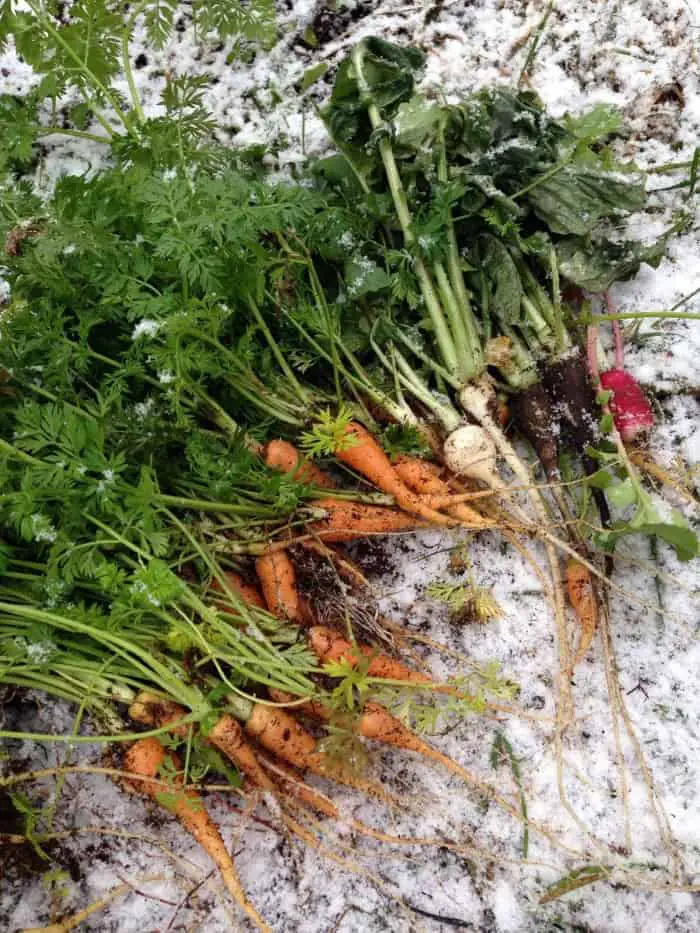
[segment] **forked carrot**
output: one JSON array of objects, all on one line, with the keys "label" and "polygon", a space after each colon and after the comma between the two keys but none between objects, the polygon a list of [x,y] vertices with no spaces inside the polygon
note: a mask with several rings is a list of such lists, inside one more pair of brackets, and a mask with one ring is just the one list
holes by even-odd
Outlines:
[{"label": "forked carrot", "polygon": [[411,670],[400,662],[384,654],[379,654],[372,658],[376,653],[373,648],[363,645],[354,645],[333,629],[318,625],[312,627],[309,631],[308,643],[314,653],[322,663],[335,662],[345,660],[352,666],[356,666],[359,661],[358,652],[367,657],[372,657],[368,670],[369,676],[416,683],[430,683],[431,679],[428,675]]},{"label": "forked carrot", "polygon": [[292,475],[298,481],[307,485],[312,485],[322,488],[335,488],[335,483],[330,477],[311,462],[291,443],[277,438],[267,443],[263,449],[263,457],[266,464],[273,469]]},{"label": "forked carrot", "polygon": [[404,484],[393,467],[389,459],[376,440],[366,428],[357,422],[352,422],[345,428],[345,434],[351,439],[349,444],[338,450],[335,455],[337,459],[366,478],[382,491],[393,496],[398,506],[405,511],[418,516],[433,524],[451,527],[455,523],[447,516],[428,506]]},{"label": "forked carrot", "polygon": [[353,541],[364,536],[381,535],[411,531],[422,528],[430,527],[430,523],[419,519],[408,513],[385,507],[368,505],[346,500],[332,499],[325,499],[312,502],[315,507],[324,509],[327,513],[327,517],[309,525],[309,530],[326,542],[337,543]]},{"label": "forked carrot", "polygon": [[262,589],[263,597],[269,611],[279,618],[299,623],[302,619],[298,590],[296,584],[296,575],[293,563],[285,550],[275,550],[258,557],[256,561],[256,572]]},{"label": "forked carrot", "polygon": [[[454,494],[447,482],[440,477],[440,470],[437,465],[416,457],[402,455],[394,459],[394,469],[399,477],[411,491],[423,496],[453,497]],[[493,527],[494,522],[482,515],[465,503],[461,502],[447,507],[448,514],[452,515],[464,525],[476,528]]]},{"label": "forked carrot", "polygon": [[592,643],[597,629],[598,619],[596,595],[590,571],[575,559],[571,558],[567,561],[566,572],[567,593],[580,627],[580,634],[573,665],[577,665],[585,656]]},{"label": "forked carrot", "polygon": [[[124,759],[124,769],[130,776],[129,783],[133,788],[155,800],[175,815],[217,866],[228,891],[258,929],[267,933],[272,933],[271,929],[263,920],[245,895],[232,859],[216,826],[209,815],[199,794],[194,790],[183,786],[181,762],[173,752],[167,751],[156,737],[147,737],[136,741],[127,752]],[[156,778],[166,763],[177,775],[168,786],[140,780],[138,778]]]}]

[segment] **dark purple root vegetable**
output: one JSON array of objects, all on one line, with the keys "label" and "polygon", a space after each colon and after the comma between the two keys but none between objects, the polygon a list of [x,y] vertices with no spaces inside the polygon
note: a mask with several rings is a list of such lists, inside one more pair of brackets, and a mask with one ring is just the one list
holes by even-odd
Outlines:
[{"label": "dark purple root vegetable", "polygon": [[562,441],[580,454],[585,447],[595,441],[598,415],[595,392],[589,378],[585,358],[577,350],[576,352],[549,365],[543,375],[543,383],[552,407],[554,419],[560,424]]},{"label": "dark purple root vegetable", "polygon": [[559,424],[543,384],[538,382],[514,396],[510,406],[511,414],[518,430],[531,444],[544,468],[548,479],[555,480],[559,476],[557,439],[559,432]]}]

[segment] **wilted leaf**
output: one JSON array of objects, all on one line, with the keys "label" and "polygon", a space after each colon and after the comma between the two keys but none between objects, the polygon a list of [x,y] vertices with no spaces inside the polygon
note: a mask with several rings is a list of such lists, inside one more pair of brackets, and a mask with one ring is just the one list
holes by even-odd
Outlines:
[{"label": "wilted leaf", "polygon": [[594,293],[606,291],[614,282],[629,279],[637,273],[642,262],[656,267],[666,252],[667,240],[665,236],[647,245],[633,241],[624,241],[617,243],[604,239],[597,240],[575,237],[567,237],[555,244],[559,269],[561,276],[571,282]]}]

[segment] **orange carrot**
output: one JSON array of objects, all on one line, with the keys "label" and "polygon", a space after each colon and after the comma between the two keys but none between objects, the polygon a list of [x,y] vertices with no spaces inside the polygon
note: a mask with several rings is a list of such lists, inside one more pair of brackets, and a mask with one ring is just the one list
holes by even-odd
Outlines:
[{"label": "orange carrot", "polygon": [[597,628],[598,617],[597,610],[596,595],[590,571],[576,560],[572,558],[567,561],[566,572],[567,592],[581,629],[576,654],[573,663],[575,667],[585,656],[593,641]]},{"label": "orange carrot", "polygon": [[387,456],[370,432],[357,422],[352,422],[345,428],[345,434],[352,440],[348,446],[336,452],[337,459],[363,476],[384,492],[393,496],[398,506],[409,513],[417,515],[433,524],[448,526],[455,524],[447,516],[425,505],[418,496],[411,492],[397,474]]},{"label": "orange carrot", "polygon": [[[454,494],[447,482],[439,477],[440,470],[437,465],[419,458],[401,455],[394,460],[394,468],[398,476],[410,490],[423,496],[452,497]],[[448,513],[458,519],[463,524],[479,528],[492,527],[494,523],[473,509],[465,503],[458,503],[447,507]]]},{"label": "orange carrot", "polygon": [[[240,575],[232,571],[223,573],[227,583],[231,590],[238,595],[247,603],[258,608],[266,608],[265,601],[262,595],[254,584],[249,583],[243,579]],[[216,578],[212,578],[211,588],[217,592],[223,592],[223,588]],[[224,610],[234,612],[235,610],[228,608]]]},{"label": "orange carrot", "polygon": [[310,525],[309,529],[324,541],[336,543],[353,541],[364,536],[389,534],[409,531],[430,526],[429,524],[405,513],[387,507],[367,505],[355,502],[336,499],[315,500],[313,506],[327,510],[327,517]]},{"label": "orange carrot", "polygon": [[244,723],[245,731],[254,738],[265,749],[286,762],[298,768],[351,787],[368,794],[381,801],[393,804],[394,799],[375,783],[349,773],[318,750],[318,744],[315,738],[289,713],[282,709],[261,703],[254,703]]},{"label": "orange carrot", "polygon": [[[334,630],[324,626],[313,626],[309,631],[309,646],[322,663],[344,660],[355,667],[359,660],[358,653],[369,657],[377,653],[371,647],[362,645],[355,646]],[[368,670],[369,676],[418,683],[431,683],[431,678],[427,675],[411,670],[400,662],[384,654],[379,654],[371,660]]]},{"label": "orange carrot", "polygon": [[293,563],[284,549],[269,552],[256,559],[256,570],[268,610],[277,617],[298,623],[302,621],[302,616],[296,582],[296,575]]},{"label": "orange carrot", "polygon": [[392,462],[395,472],[410,490],[422,495],[442,495],[449,492],[449,487],[440,477],[440,467],[436,464],[419,458],[406,455],[398,455],[393,458]]},{"label": "orange carrot", "polygon": [[312,485],[322,488],[335,488],[335,483],[330,477],[303,456],[301,452],[292,444],[280,439],[269,441],[263,450],[263,458],[268,466],[281,472],[293,475],[296,480],[307,485]]},{"label": "orange carrot", "polygon": [[255,702],[244,726],[246,732],[253,737],[265,748],[289,763],[306,770],[316,764],[319,756],[316,739],[300,725],[293,716],[284,710]]},{"label": "orange carrot", "polygon": [[139,780],[139,778],[156,778],[166,762],[175,772],[181,772],[181,763],[174,753],[167,751],[156,737],[146,737],[135,742],[125,755],[124,768],[131,776],[129,782],[135,789],[155,800],[172,812],[206,852],[217,866],[228,891],[259,930],[272,933],[271,929],[262,919],[245,895],[232,859],[216,826],[206,810],[199,794],[193,788],[184,788],[182,775],[178,773],[174,781],[167,786]]},{"label": "orange carrot", "polygon": [[248,777],[254,785],[270,791],[274,791],[274,786],[257,759],[253,750],[246,740],[242,729],[238,721],[228,714],[224,714],[219,719],[216,724],[207,735],[207,740],[236,765],[238,769]]}]

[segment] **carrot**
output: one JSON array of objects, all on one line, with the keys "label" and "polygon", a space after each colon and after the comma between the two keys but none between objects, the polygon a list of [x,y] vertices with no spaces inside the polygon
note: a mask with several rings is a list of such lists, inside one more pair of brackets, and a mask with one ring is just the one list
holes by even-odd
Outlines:
[{"label": "carrot", "polygon": [[585,656],[593,641],[597,628],[598,617],[597,612],[596,595],[590,571],[576,560],[572,558],[567,561],[566,572],[567,592],[581,629],[573,665],[578,664]]},{"label": "carrot", "polygon": [[[449,770],[477,788],[483,795],[498,802],[502,807],[520,818],[520,814],[506,798],[500,796],[492,787],[449,757],[423,740],[381,705],[368,701],[364,706],[357,723],[357,730],[363,737],[415,753],[441,764]],[[330,711],[320,703],[310,700],[301,707],[305,713],[323,722],[328,722],[330,718]],[[284,702],[285,693],[276,693]]]},{"label": "carrot", "polygon": [[440,477],[440,467],[436,464],[419,458],[406,455],[396,455],[392,461],[393,468],[401,480],[412,491],[422,495],[441,495],[449,491],[449,487]]},{"label": "carrot", "polygon": [[298,482],[323,488],[335,488],[335,483],[330,477],[308,460],[304,456],[292,443],[279,439],[268,442],[263,449],[263,457],[266,464],[273,469],[292,475]]},{"label": "carrot", "polygon": [[[419,458],[401,455],[394,460],[394,469],[399,477],[411,491],[426,496],[452,496],[453,492],[447,482],[440,477],[440,470],[437,465]],[[463,502],[447,507],[448,513],[458,519],[462,523],[479,528],[492,527],[494,523]]]},{"label": "carrot", "polygon": [[650,476],[671,488],[686,501],[693,505],[697,505],[700,500],[696,494],[691,491],[680,476],[663,467],[653,459],[649,452],[639,448],[631,447],[628,452],[631,461]]},{"label": "carrot", "polygon": [[284,710],[255,702],[244,726],[247,733],[253,737],[267,750],[279,756],[284,760],[302,769],[310,768],[319,756],[316,739],[289,713]]},{"label": "carrot", "polygon": [[345,434],[352,439],[350,444],[336,452],[337,459],[363,476],[384,492],[393,496],[398,506],[405,511],[418,516],[433,524],[449,526],[453,524],[448,517],[428,506],[404,484],[393,467],[387,456],[370,432],[359,423],[353,421],[345,428]]},{"label": "carrot", "polygon": [[327,517],[310,525],[308,529],[326,542],[336,543],[353,541],[364,536],[389,534],[410,531],[430,526],[429,524],[405,513],[387,507],[367,505],[355,502],[335,499],[325,499],[313,502],[314,507],[326,509]]},{"label": "carrot", "polygon": [[[367,658],[375,654],[375,649],[362,645],[355,646],[334,630],[324,626],[313,626],[309,631],[309,646],[322,663],[344,660],[354,666],[359,662],[358,651]],[[411,670],[400,662],[384,654],[372,658],[368,670],[369,676],[418,683],[431,683],[431,678],[427,675]]]},{"label": "carrot", "polygon": [[255,703],[245,719],[244,726],[246,732],[256,739],[263,748],[297,768],[354,788],[384,802],[393,803],[393,799],[379,786],[372,782],[348,773],[330,760],[319,750],[317,740],[290,714],[282,709],[261,703]]},{"label": "carrot", "polygon": [[[174,753],[167,751],[156,737],[146,737],[135,742],[125,755],[124,768],[131,776],[129,783],[135,789],[159,802],[172,812],[206,852],[217,866],[228,891],[259,930],[272,933],[271,929],[262,919],[245,895],[232,859],[216,826],[206,810],[199,794],[194,790],[183,786],[180,761]],[[178,773],[174,781],[175,791],[156,783],[140,781],[139,778],[156,778],[166,762]],[[163,800],[167,792],[167,803]]]},{"label": "carrot", "polygon": [[238,769],[248,777],[253,784],[266,790],[274,791],[274,786],[259,763],[253,750],[246,740],[242,729],[238,721],[227,713],[220,717],[215,725],[206,736],[207,740],[236,765]]},{"label": "carrot", "polygon": [[275,775],[283,793],[294,798],[325,816],[335,820],[341,816],[339,810],[331,800],[299,779],[298,775],[289,768],[277,762],[269,761],[263,757],[263,763],[267,763],[270,769]]},{"label": "carrot", "polygon": [[[492,786],[420,738],[383,707],[373,702],[367,702],[358,721],[358,732],[366,738],[379,741],[405,750],[414,752],[426,758],[437,762],[469,784],[483,797],[494,802],[502,809],[518,820],[526,823],[548,840],[556,842],[555,838],[547,826],[529,818],[512,802],[502,795]],[[306,712],[322,721],[328,721],[329,712],[319,704],[310,700],[304,707]],[[353,827],[364,833],[368,828],[353,821]],[[385,841],[399,842],[399,837],[385,837]],[[377,833],[369,832],[379,838]]]},{"label": "carrot", "polygon": [[299,598],[296,583],[296,575],[293,563],[284,549],[269,552],[256,559],[256,570],[262,589],[265,602],[269,611],[277,617],[295,622],[302,622],[302,617]]}]

